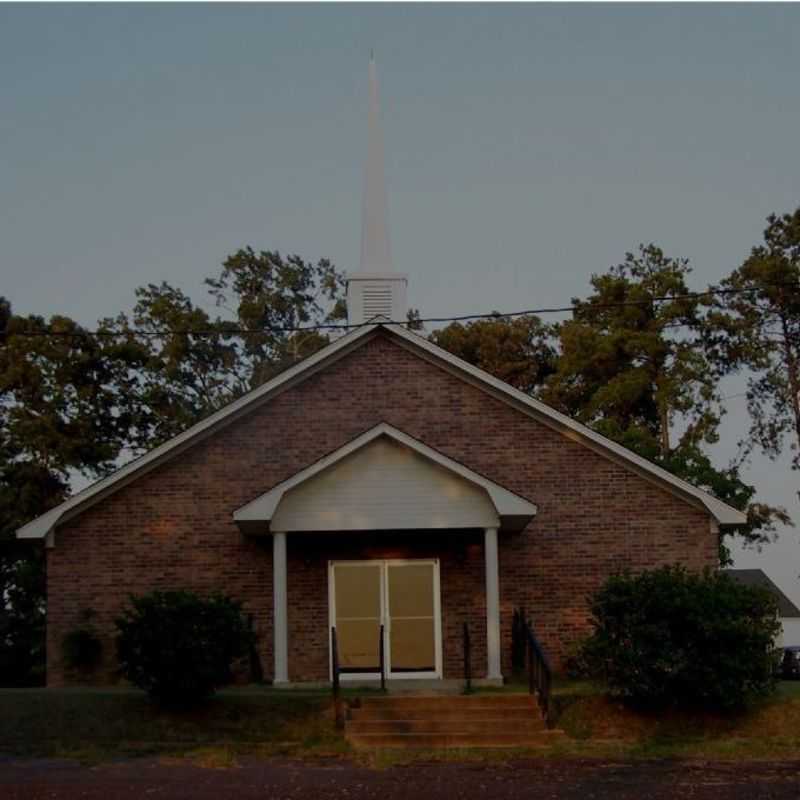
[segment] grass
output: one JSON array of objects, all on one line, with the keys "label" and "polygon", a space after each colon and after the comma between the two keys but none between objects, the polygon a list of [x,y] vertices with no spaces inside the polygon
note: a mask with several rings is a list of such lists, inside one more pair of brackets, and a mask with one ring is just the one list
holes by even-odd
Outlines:
[{"label": "grass", "polygon": [[347,751],[344,740],[334,726],[329,692],[320,691],[288,692],[257,688],[224,690],[203,706],[192,710],[162,710],[151,703],[143,693],[133,690],[66,689],[62,690],[0,690],[0,751],[22,756],[72,757],[85,762],[135,755],[169,755],[197,757],[206,762],[216,759],[227,761],[235,754],[284,755],[332,755]]},{"label": "grass", "polygon": [[[364,764],[378,768],[418,761],[454,761],[505,762],[526,758],[597,758],[612,759],[695,758],[722,759],[800,759],[800,682],[780,684],[776,696],[742,713],[727,715],[674,711],[651,714],[633,711],[605,696],[602,687],[584,682],[558,682],[554,685],[553,702],[558,724],[568,735],[535,750],[384,751],[352,753],[334,724],[328,690],[275,690],[253,687],[221,691],[203,707],[190,711],[168,711],[157,708],[139,691],[122,689],[0,690],[0,752],[22,756],[75,758],[88,764],[115,758],[145,755],[183,759],[207,768],[233,767],[241,756],[341,757],[348,754]],[[514,692],[525,688],[512,684],[501,691]],[[345,694],[362,694],[350,689]]]}]

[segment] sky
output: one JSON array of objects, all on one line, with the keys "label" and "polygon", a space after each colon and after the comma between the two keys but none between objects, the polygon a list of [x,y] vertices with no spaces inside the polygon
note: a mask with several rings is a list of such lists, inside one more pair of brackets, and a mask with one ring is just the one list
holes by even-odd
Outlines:
[{"label": "sky", "polygon": [[[655,242],[670,255],[690,258],[696,289],[723,278],[759,243],[768,213],[792,211],[800,205],[800,85],[796,47],[800,37],[800,4],[562,5],[24,5],[0,4],[0,290],[19,313],[66,314],[85,324],[132,308],[136,287],[166,280],[204,303],[203,279],[216,274],[226,255],[245,245],[331,260],[342,270],[358,268],[363,164],[366,152],[367,60],[374,47],[380,78],[391,237],[395,268],[409,275],[409,302],[426,317],[559,306],[587,293],[589,277],[619,262],[640,243]],[[799,523],[760,552],[736,550],[737,567],[761,567],[800,605],[800,473],[757,456],[744,476],[759,487],[759,500],[784,505]],[[714,456],[721,464],[731,457],[748,423],[743,397],[732,397]],[[743,376],[726,382],[728,395],[743,391]]]}]

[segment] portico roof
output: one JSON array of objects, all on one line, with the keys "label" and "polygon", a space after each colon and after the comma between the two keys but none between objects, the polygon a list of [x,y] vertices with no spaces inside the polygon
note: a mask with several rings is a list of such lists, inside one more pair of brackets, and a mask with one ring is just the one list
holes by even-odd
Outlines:
[{"label": "portico roof", "polygon": [[[275,529],[282,532],[302,530],[333,531],[337,530],[471,528],[497,527],[507,531],[521,531],[537,513],[537,505],[387,423],[380,423],[235,511],[233,518],[242,531],[249,534],[265,534]],[[381,447],[380,442],[395,445]]]}]

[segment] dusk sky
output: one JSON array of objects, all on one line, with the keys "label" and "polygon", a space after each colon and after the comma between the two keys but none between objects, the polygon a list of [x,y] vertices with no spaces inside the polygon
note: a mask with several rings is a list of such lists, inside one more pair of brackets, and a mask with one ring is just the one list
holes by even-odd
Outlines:
[{"label": "dusk sky", "polygon": [[[0,5],[0,9],[0,290],[19,313],[68,314],[85,324],[133,307],[135,287],[166,279],[204,303],[203,279],[216,273],[225,255],[245,245],[331,260],[343,270],[358,268],[362,174],[366,143],[367,60],[374,47],[380,76],[394,267],[409,274],[409,301],[425,317],[558,306],[587,293],[589,277],[622,260],[638,243],[654,241],[670,255],[691,258],[696,289],[725,277],[760,240],[766,215],[800,206],[800,85],[797,50],[800,39],[800,5],[746,5],[214,5]],[[795,529],[761,553],[738,553],[738,566],[760,566],[800,604],[800,531]],[[757,456],[746,475],[764,501],[785,505],[800,526],[799,473]],[[743,397],[732,397],[715,458],[725,464],[748,424]],[[725,383],[729,396],[744,390],[742,376]]]}]

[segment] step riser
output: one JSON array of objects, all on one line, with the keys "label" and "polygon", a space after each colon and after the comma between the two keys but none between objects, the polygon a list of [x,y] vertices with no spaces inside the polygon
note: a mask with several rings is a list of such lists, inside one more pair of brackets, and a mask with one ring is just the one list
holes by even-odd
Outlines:
[{"label": "step riser", "polygon": [[522,707],[533,707],[537,705],[535,698],[530,695],[467,696],[415,696],[396,696],[363,698],[362,702],[363,706],[380,707],[400,707],[404,708],[417,707],[434,707],[438,708],[453,707],[463,708],[468,707],[489,707],[493,708]]},{"label": "step riser", "polygon": [[420,720],[428,719],[451,720],[471,720],[502,719],[506,721],[521,722],[540,719],[541,715],[538,709],[456,709],[438,710],[432,711],[424,709],[392,710],[382,710],[370,708],[349,709],[349,719],[363,721]]},{"label": "step riser", "polygon": [[349,743],[357,748],[440,749],[474,748],[489,749],[512,748],[533,748],[544,747],[550,744],[554,737],[549,733],[532,736],[521,736],[516,734],[485,736],[477,734],[432,734],[428,735],[412,734],[407,735],[387,734],[366,735],[362,734],[348,736]]},{"label": "step riser", "polygon": [[[347,734],[405,734],[417,733],[426,734],[483,734],[488,735],[507,734],[511,726],[505,721],[449,721],[429,719],[425,720],[389,721],[347,721]],[[514,733],[525,736],[534,735],[547,730],[542,722],[516,722],[513,726]]]}]

